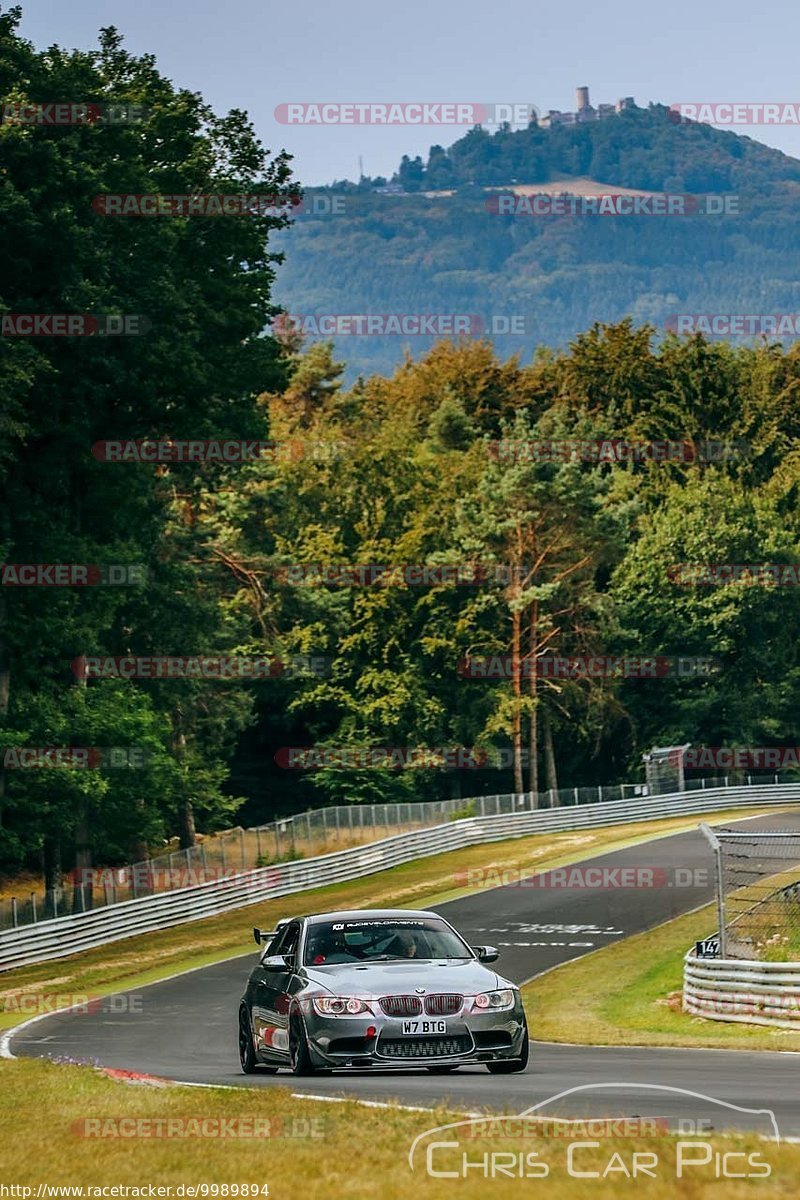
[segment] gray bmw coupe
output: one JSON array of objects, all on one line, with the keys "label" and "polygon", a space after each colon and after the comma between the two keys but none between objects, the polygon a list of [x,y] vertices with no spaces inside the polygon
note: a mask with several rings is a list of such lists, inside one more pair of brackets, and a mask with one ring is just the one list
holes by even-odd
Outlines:
[{"label": "gray bmw coupe", "polygon": [[444,1074],[464,1065],[485,1064],[491,1073],[524,1071],[528,1060],[528,1033],[519,990],[489,967],[499,956],[494,947],[471,948],[446,920],[434,912],[406,910],[364,910],[327,913],[282,919],[274,931],[253,930],[257,942],[267,944],[251,974],[239,1008],[239,1057],[242,1071],[290,1069],[297,1076],[335,1068],[422,1068]]}]

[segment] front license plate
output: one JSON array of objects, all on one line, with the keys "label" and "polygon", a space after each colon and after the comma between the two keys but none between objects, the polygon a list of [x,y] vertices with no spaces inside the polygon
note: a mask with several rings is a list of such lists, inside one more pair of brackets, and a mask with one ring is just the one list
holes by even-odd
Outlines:
[{"label": "front license plate", "polygon": [[447,1024],[445,1020],[404,1020],[402,1023],[402,1035],[446,1034],[447,1030]]}]

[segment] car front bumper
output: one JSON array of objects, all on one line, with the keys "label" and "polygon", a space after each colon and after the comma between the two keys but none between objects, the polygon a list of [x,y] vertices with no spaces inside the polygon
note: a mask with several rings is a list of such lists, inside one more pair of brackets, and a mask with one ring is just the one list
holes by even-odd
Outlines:
[{"label": "car front bumper", "polygon": [[403,1018],[386,1016],[382,1011],[358,1016],[322,1017],[310,1006],[303,1014],[311,1057],[315,1065],[323,1067],[378,1067],[382,1069],[408,1069],[414,1067],[475,1064],[521,1059],[527,1034],[522,1007],[518,1004],[514,1008],[496,1012],[462,1013],[444,1018],[422,1018],[428,1021],[445,1020],[446,1033],[403,1033]]}]

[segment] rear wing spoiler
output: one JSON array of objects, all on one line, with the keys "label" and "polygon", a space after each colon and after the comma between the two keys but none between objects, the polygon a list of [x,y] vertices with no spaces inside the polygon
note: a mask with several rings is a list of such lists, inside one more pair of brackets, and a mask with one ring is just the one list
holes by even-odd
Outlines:
[{"label": "rear wing spoiler", "polygon": [[292,918],[288,917],[277,920],[275,929],[271,930],[262,930],[257,927],[253,927],[253,935],[255,943],[259,946],[273,938]]}]

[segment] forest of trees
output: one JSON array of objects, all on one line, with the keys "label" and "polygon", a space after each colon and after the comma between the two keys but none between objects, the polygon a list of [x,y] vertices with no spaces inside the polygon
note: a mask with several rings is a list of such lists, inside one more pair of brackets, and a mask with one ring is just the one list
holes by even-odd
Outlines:
[{"label": "forest of trees", "polygon": [[[677,587],[670,569],[679,563],[800,562],[800,351],[775,345],[751,348],[666,336],[632,320],[587,325],[564,351],[524,346],[529,362],[506,357],[486,339],[441,342],[386,377],[359,378],[349,387],[334,347],[264,335],[275,312],[276,241],[286,241],[282,217],[113,219],[97,215],[91,200],[100,193],[290,192],[297,188],[287,155],[263,150],[242,112],[216,117],[197,95],[173,88],[148,57],[129,56],[115,31],[104,32],[99,53],[37,52],[16,35],[14,11],[0,18],[2,94],[32,100],[80,94],[148,105],[142,126],[44,128],[0,125],[5,167],[0,177],[1,313],[144,313],[152,328],[139,338],[0,338],[0,471],[3,563],[141,563],[145,582],[129,587],[3,587],[0,591],[0,737],[4,751],[33,746],[134,746],[148,751],[143,765],[124,769],[10,769],[0,772],[0,873],[120,862],[177,835],[188,846],[197,833],[327,803],[400,800],[621,781],[640,777],[642,752],[655,744],[796,744],[800,731],[797,587]],[[77,679],[71,664],[81,655],[319,656],[326,672],[299,670],[256,681]],[[721,669],[699,677],[469,680],[459,668],[466,658],[494,654],[530,661],[543,655],[713,656]],[[721,462],[603,463],[507,459],[496,444],[565,438],[735,441],[740,452]],[[513,767],[456,772],[429,768],[284,770],[281,750],[311,747],[469,747],[514,753]],[[165,438],[272,440],[288,450],[248,462],[112,463],[91,453],[99,440]],[[466,564],[499,570],[474,586],[377,581],[369,586],[293,585],[291,569],[316,564]],[[462,257],[455,271],[484,270],[493,252],[487,244]]]}]

